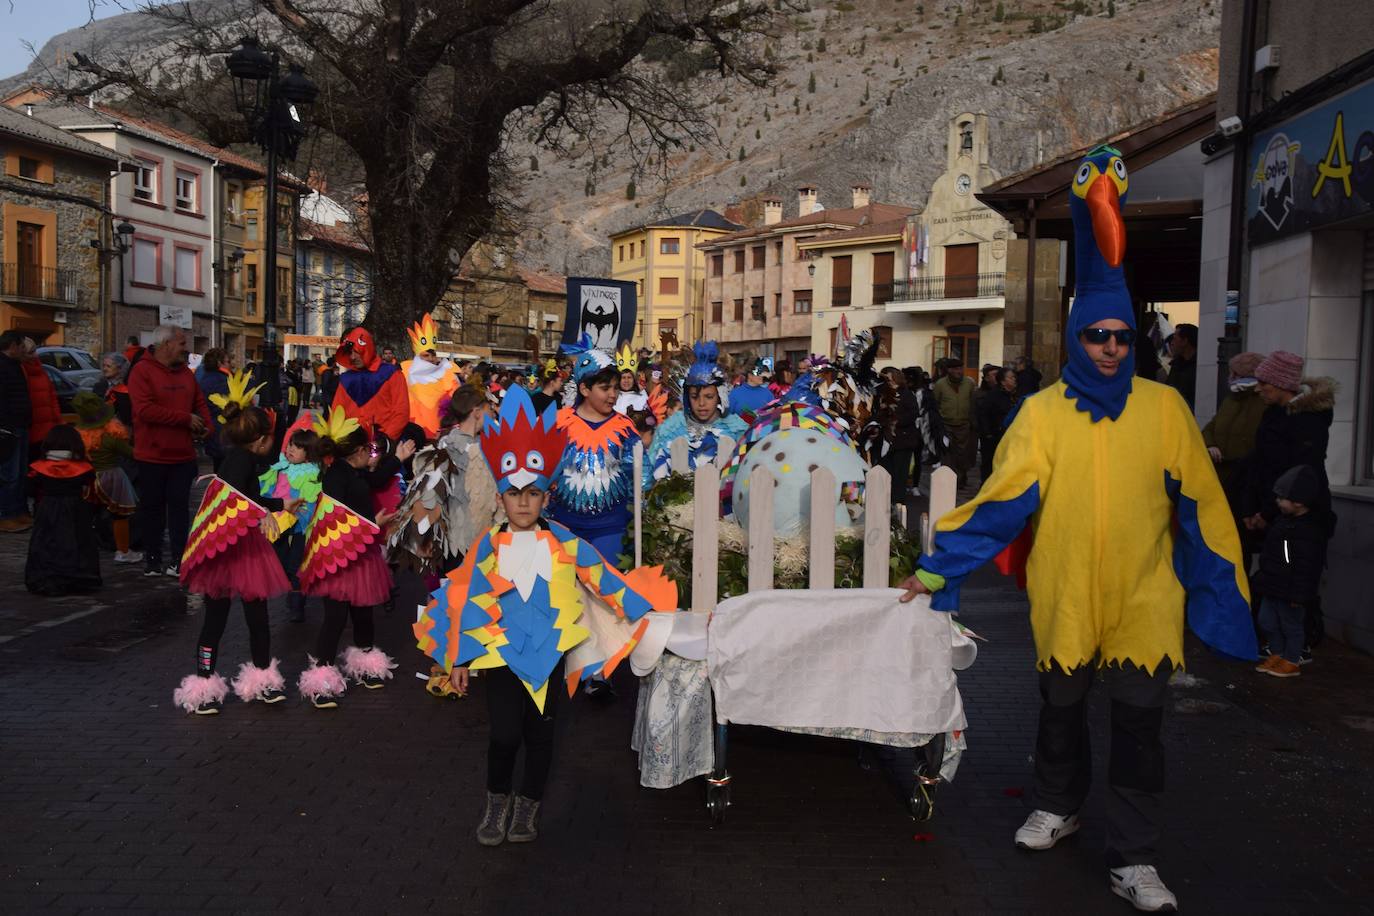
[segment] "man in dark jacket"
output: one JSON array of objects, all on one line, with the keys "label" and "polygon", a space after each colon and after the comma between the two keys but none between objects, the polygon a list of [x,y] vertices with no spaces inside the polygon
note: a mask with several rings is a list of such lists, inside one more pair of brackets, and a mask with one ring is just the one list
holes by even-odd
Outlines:
[{"label": "man in dark jacket", "polygon": [[1195,409],[1196,380],[1197,326],[1190,324],[1179,324],[1169,340],[1169,348],[1172,359],[1165,383],[1179,391],[1190,408]]},{"label": "man in dark jacket", "polygon": [[1042,374],[1034,368],[1033,362],[1030,358],[1023,356],[1016,358],[1014,365],[1017,376],[1017,393],[1021,399],[1039,391],[1042,383]]},{"label": "man in dark jacket", "polygon": [[[208,435],[211,421],[207,402],[191,370],[185,365],[186,337],[181,327],[160,326],[154,334],[155,348],[131,370],[128,384],[134,419],[134,457],[138,472],[137,487],[139,502],[135,521],[142,533],[146,564],[145,576],[177,576],[190,525],[189,493],[197,471],[195,440]],[[164,531],[169,535],[170,556],[164,564],[161,548]]]},{"label": "man in dark jacket", "polygon": [[0,532],[20,532],[28,530],[33,522],[27,510],[26,489],[27,485],[29,430],[32,414],[28,383],[21,362],[24,345],[24,334],[10,329],[0,334]]}]

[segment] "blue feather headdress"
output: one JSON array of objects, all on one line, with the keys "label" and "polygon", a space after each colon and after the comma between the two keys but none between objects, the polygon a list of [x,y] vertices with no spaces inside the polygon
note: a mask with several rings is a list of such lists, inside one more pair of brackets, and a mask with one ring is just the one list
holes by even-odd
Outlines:
[{"label": "blue feather headdress", "polygon": [[703,341],[695,343],[693,348],[694,362],[689,368],[683,383],[683,388],[723,385],[726,380],[724,373],[718,365],[719,347],[715,341]]},{"label": "blue feather headdress", "polygon": [[610,353],[594,348],[591,334],[584,333],[577,343],[562,345],[560,349],[563,354],[575,357],[571,376],[574,385],[578,385],[587,378],[612,365],[614,361]]}]

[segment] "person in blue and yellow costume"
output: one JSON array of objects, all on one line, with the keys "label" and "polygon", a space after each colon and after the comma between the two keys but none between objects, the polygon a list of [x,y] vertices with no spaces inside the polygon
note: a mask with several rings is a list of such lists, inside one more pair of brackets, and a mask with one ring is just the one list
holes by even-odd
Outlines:
[{"label": "person in blue and yellow costume", "polygon": [[[564,696],[575,694],[577,681],[608,674],[631,652],[649,625],[648,612],[673,610],[678,599],[675,585],[657,568],[640,568],[622,574],[590,544],[559,523],[541,518],[553,487],[562,485],[556,473],[567,439],[558,413],[552,406],[539,416],[526,389],[515,385],[506,393],[497,420],[485,419],[481,442],[482,453],[494,476],[508,521],[482,533],[436,591],[414,626],[419,648],[442,666],[459,692],[468,689],[468,667],[483,670],[490,722],[486,806],[476,836],[481,845],[533,841],[537,835],[537,818],[552,760],[554,720]],[[514,761],[523,744],[526,759],[519,792],[512,797]]]},{"label": "person in blue and yellow costume", "polygon": [[1089,790],[1091,753],[1086,714],[1087,692],[1100,674],[1111,698],[1111,741],[1107,801],[1107,855],[1111,890],[1143,911],[1174,911],[1178,904],[1155,868],[1165,757],[1160,733],[1169,675],[1183,664],[1184,620],[1205,643],[1227,656],[1253,660],[1257,652],[1236,528],[1195,420],[1176,390],[1134,376],[1135,321],[1121,266],[1127,241],[1120,210],[1129,182],[1120,152],[1102,145],[1085,156],[1071,182],[1078,287],[1065,332],[1068,363],[1059,382],[1025,400],[997,448],[993,473],[974,499],[946,515],[936,526],[933,555],[923,559],[902,600],[930,591],[935,610],[955,610],[964,578],[1015,540],[1029,521],[1032,537],[1026,576],[1042,699],[1035,759],[1035,808],[1014,838],[1023,849],[1046,850],[1079,828],[1079,810]]},{"label": "person in blue and yellow costume", "polygon": [[619,554],[630,519],[629,502],[634,484],[633,445],[638,436],[632,420],[613,410],[618,396],[619,371],[610,354],[592,347],[590,335],[585,335],[577,345],[564,345],[563,352],[573,357],[572,382],[576,393],[574,405],[560,410],[557,424],[567,437],[567,446],[555,474],[558,485],[552,494],[551,517],[594,546],[597,551],[614,563]]},{"label": "person in blue and yellow costume", "polygon": [[670,475],[671,447],[674,440],[685,437],[688,443],[688,466],[694,470],[698,464],[714,461],[718,455],[721,436],[736,442],[748,432],[749,426],[738,416],[726,413],[729,396],[725,374],[718,364],[718,345],[713,341],[695,343],[693,350],[694,359],[682,382],[684,409],[667,418],[655,434],[645,462],[645,485]]}]

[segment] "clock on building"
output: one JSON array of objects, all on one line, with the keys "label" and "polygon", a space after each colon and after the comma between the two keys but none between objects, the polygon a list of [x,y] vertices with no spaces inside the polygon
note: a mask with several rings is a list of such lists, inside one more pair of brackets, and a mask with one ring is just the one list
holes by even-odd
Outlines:
[{"label": "clock on building", "polygon": [[962,196],[967,195],[971,189],[971,178],[966,174],[961,174],[956,178],[955,185],[956,193]]}]

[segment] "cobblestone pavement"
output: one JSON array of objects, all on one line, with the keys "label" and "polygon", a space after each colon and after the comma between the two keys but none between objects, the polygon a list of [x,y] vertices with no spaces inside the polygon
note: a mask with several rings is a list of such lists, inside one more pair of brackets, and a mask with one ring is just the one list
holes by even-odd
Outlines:
[{"label": "cobblestone pavement", "polygon": [[[385,691],[354,691],[337,711],[315,711],[293,697],[277,707],[230,705],[220,717],[194,718],[171,707],[171,689],[191,669],[198,616],[172,583],[117,571],[96,599],[43,600],[11,587],[0,617],[0,912],[189,911],[407,913],[432,912],[783,912],[1130,913],[1106,888],[1101,793],[1089,799],[1082,832],[1047,854],[1018,853],[1010,837],[1026,814],[1037,703],[1025,601],[991,576],[967,586],[964,621],[990,639],[961,681],[970,721],[968,750],[956,781],[940,793],[934,821],[914,825],[875,775],[859,769],[852,745],[741,728],[731,734],[734,804],[725,825],[711,829],[699,781],[666,792],[640,788],[628,742],[636,685],[628,671],[618,672],[619,701],[605,708],[581,699],[567,706],[539,841],[528,847],[479,848],[471,837],[483,793],[485,730],[481,681],[466,701],[435,701],[413,675],[424,667],[408,633],[416,582],[379,629],[379,643],[402,663]],[[1369,768],[1374,759],[1374,660],[1329,644],[1295,682],[1270,680],[1189,644],[1189,677],[1174,690],[1166,726],[1170,770],[1161,871],[1192,913],[1368,913],[1374,889]],[[292,679],[303,665],[321,611],[312,603],[307,624],[290,624],[283,607],[273,606],[274,650]],[[221,651],[226,674],[247,656],[246,632],[236,617]],[[21,579],[23,537],[0,540],[0,569],[11,583]]]}]

